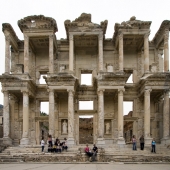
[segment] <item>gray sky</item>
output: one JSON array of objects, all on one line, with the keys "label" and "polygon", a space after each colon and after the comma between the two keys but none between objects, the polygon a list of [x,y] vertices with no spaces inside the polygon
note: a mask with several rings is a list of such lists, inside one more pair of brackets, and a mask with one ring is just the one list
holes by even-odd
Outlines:
[{"label": "gray sky", "polygon": [[[101,21],[108,20],[108,25],[106,34],[106,38],[112,38],[114,31],[114,27],[115,23],[120,23],[129,20],[131,16],[136,16],[136,19],[146,21],[152,21],[151,28],[151,33],[149,39],[152,40],[152,39],[159,28],[163,20],[170,20],[170,0],[135,0],[74,0],[1,0],[0,9],[0,15],[1,31],[2,29],[2,23],[10,23],[14,29],[19,39],[23,40],[23,36],[17,24],[18,20],[31,15],[42,15],[53,18],[56,20],[58,27],[58,32],[56,33],[57,39],[66,38],[66,35],[64,25],[64,21],[69,18],[71,21],[80,16],[81,13],[91,13],[92,17],[92,22],[100,24]],[[5,41],[3,32],[0,32],[0,43],[1,41],[0,50],[0,56],[1,60],[0,65],[0,74],[4,73],[5,46],[4,41]],[[3,104],[3,96],[0,92],[0,104]]]}]

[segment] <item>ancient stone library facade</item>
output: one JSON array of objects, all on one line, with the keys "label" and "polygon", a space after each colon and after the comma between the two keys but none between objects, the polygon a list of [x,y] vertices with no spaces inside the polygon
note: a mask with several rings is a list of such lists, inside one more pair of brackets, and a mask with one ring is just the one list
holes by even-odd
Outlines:
[{"label": "ancient stone library facade", "polygon": [[[103,21],[99,24],[96,24],[91,21],[91,15],[84,13],[73,21],[67,20],[64,22],[66,34],[66,39],[57,40],[56,33],[58,30],[56,21],[52,18],[41,15],[37,16],[29,16],[19,20],[18,25],[23,34],[24,40],[20,40],[9,23],[1,24],[5,38],[5,71],[0,77],[0,81],[2,84],[2,91],[4,95],[3,126],[3,142],[7,144],[20,145],[34,145],[39,143],[43,134],[40,126],[42,123],[46,125],[46,129],[52,137],[62,139],[65,137],[68,139],[68,145],[77,145],[81,143],[86,143],[88,138],[91,143],[96,143],[98,146],[112,144],[125,144],[125,136],[124,125],[131,121],[133,133],[138,138],[144,133],[146,144],[149,144],[154,137],[158,143],[170,143],[170,133],[169,94],[170,84],[169,61],[169,39],[170,21],[166,20],[162,22],[152,41],[149,40],[151,21],[145,21],[137,20],[136,17],[131,17],[129,21],[114,24],[113,37],[106,39],[105,37],[108,21]],[[123,116],[123,104],[124,100],[133,102],[133,109],[132,116]],[[49,102],[49,116],[40,116],[40,106],[42,102]],[[93,106],[91,110],[80,109],[80,103],[84,101],[91,101]],[[86,74],[91,75],[91,85],[83,84],[81,79]],[[93,115],[88,121],[79,118],[83,115]],[[45,84],[40,84],[40,76],[44,74]],[[126,83],[131,74],[133,75],[133,83]]]}]

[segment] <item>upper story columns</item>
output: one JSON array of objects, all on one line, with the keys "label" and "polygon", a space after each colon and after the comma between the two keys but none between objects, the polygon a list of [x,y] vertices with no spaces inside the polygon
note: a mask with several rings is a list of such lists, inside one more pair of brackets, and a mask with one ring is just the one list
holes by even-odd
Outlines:
[{"label": "upper story columns", "polygon": [[8,36],[5,36],[5,73],[9,74],[10,72],[10,36],[6,35]]},{"label": "upper story columns", "polygon": [[24,73],[29,73],[29,36],[25,34],[24,35]]},{"label": "upper story columns", "polygon": [[73,34],[69,34],[69,70],[72,71],[74,70],[74,61],[73,63],[74,59],[74,38]]},{"label": "upper story columns", "polygon": [[98,69],[99,67],[99,71],[103,71],[103,33],[101,33],[103,32],[99,33],[98,38],[98,52],[99,62],[98,65],[99,63]]},{"label": "upper story columns", "polygon": [[119,39],[119,71],[123,71],[123,33],[121,32],[118,37]]},{"label": "upper story columns", "polygon": [[164,38],[164,72],[168,72],[169,70],[169,29],[165,29]]},{"label": "upper story columns", "polygon": [[144,70],[145,74],[147,72],[149,72],[149,41],[148,36],[149,38],[149,33],[146,33],[144,36]]},{"label": "upper story columns", "polygon": [[52,73],[54,72],[54,36],[53,35],[49,35],[49,72]]}]

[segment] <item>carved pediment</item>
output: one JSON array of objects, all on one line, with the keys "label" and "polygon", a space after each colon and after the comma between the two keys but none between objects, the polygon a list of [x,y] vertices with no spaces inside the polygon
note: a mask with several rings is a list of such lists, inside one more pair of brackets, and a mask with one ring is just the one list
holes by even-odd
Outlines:
[{"label": "carved pediment", "polygon": [[103,31],[103,34],[105,34],[108,22],[107,20],[103,21],[100,25],[95,23],[92,23],[91,20],[91,14],[82,13],[80,16],[81,17],[76,18],[75,20],[71,22],[70,20],[66,20],[64,23],[67,35],[68,38],[68,33],[69,31],[74,32],[74,31],[79,32],[86,32],[99,31]]},{"label": "carved pediment", "polygon": [[30,30],[37,29],[53,29],[53,31],[54,33],[58,31],[57,25],[56,21],[52,18],[50,17],[46,17],[43,15],[35,15],[33,16],[29,16],[22,19],[18,21],[18,25],[22,32],[23,32],[24,29],[32,29]]}]

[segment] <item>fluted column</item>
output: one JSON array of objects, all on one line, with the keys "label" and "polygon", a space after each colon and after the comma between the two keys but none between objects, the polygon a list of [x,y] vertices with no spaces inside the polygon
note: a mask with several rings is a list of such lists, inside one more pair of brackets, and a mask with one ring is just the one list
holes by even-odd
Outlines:
[{"label": "fluted column", "polygon": [[20,144],[23,145],[28,145],[29,143],[29,95],[28,91],[23,91],[23,131],[22,138]]},{"label": "fluted column", "polygon": [[124,88],[120,88],[122,89],[118,89],[118,139],[117,143],[120,144],[125,144],[125,141],[123,135],[123,128],[124,124],[123,115],[123,92],[125,91]]},{"label": "fluted column", "polygon": [[118,37],[119,37],[119,71],[123,72],[121,71],[123,71],[123,66],[124,68],[123,63],[124,65],[123,60],[123,54],[124,56],[123,51],[123,33],[120,33]]},{"label": "fluted column", "polygon": [[146,89],[144,93],[144,130],[145,144],[151,144],[150,128],[150,92],[153,90],[149,89]]},{"label": "fluted column", "polygon": [[72,71],[74,70],[74,62],[73,64],[74,58],[74,38],[72,34],[70,34],[69,37],[69,70]]},{"label": "fluted column", "polygon": [[55,103],[54,94],[54,90],[53,89],[49,89],[49,134],[52,135],[53,141],[55,137]]},{"label": "fluted column", "polygon": [[145,73],[149,72],[149,43],[148,36],[149,38],[149,33],[148,33],[144,35],[144,71]]},{"label": "fluted column", "polygon": [[10,73],[10,36],[8,35],[9,36],[5,36],[5,73],[8,74]]},{"label": "fluted column", "polygon": [[165,30],[164,39],[164,72],[168,72],[169,70],[169,29],[167,29]]},{"label": "fluted column", "polygon": [[103,33],[100,33],[98,36],[98,46],[99,60],[99,71],[103,71]]},{"label": "fluted column", "polygon": [[29,73],[29,37],[28,36],[24,34],[24,73]]},{"label": "fluted column", "polygon": [[50,35],[49,38],[49,72],[52,73],[54,72],[54,41],[53,43],[54,39],[53,41],[53,35]]},{"label": "fluted column", "polygon": [[103,140],[104,134],[104,89],[100,90],[98,90],[98,138],[102,138]]},{"label": "fluted column", "polygon": [[73,145],[75,144],[74,135],[74,91],[72,90],[68,90],[68,143],[69,145]]},{"label": "fluted column", "polygon": [[12,143],[12,141],[9,135],[10,133],[10,122],[9,117],[10,117],[9,102],[9,92],[7,91],[2,91],[4,95],[4,100],[3,115],[3,143],[9,145],[13,144]]},{"label": "fluted column", "polygon": [[166,140],[170,138],[169,127],[170,123],[169,125],[169,117],[170,119],[169,112],[169,90],[165,90],[164,94],[164,98],[163,111],[163,140],[162,138],[161,143],[164,143]]}]

